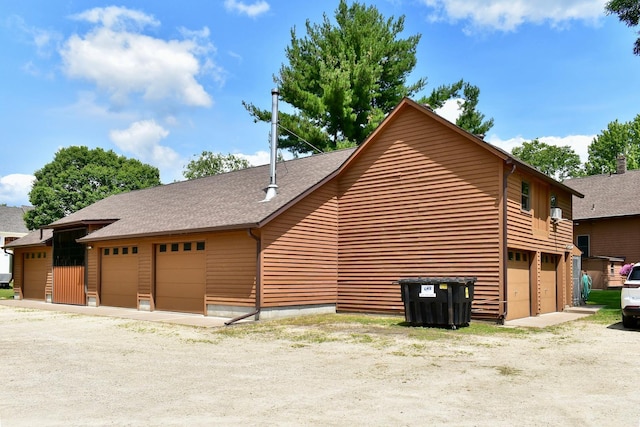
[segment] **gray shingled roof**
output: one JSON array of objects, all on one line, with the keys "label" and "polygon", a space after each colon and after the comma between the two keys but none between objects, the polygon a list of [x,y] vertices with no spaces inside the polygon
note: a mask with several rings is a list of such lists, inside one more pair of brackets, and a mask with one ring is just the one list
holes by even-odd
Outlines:
[{"label": "gray shingled roof", "polygon": [[10,243],[5,246],[7,248],[17,247],[38,246],[45,245],[48,240],[52,239],[53,235],[53,230],[49,229],[44,229],[42,230],[37,230],[33,231],[17,240]]},{"label": "gray shingled roof", "polygon": [[89,241],[149,235],[158,235],[257,226],[280,209],[313,187],[339,168],[355,149],[348,149],[277,163],[277,175],[278,195],[268,202],[263,202],[269,182],[269,165],[265,165],[198,179],[174,183],[110,196],[51,224],[52,228],[63,228],[93,222],[114,222],[88,235],[82,241]]},{"label": "gray shingled roof", "polygon": [[18,207],[0,206],[0,232],[15,233],[29,233],[24,221],[24,215],[27,210],[32,209],[29,207]]},{"label": "gray shingled roof", "polygon": [[586,196],[582,199],[573,197],[573,220],[640,215],[640,200],[634,196],[634,191],[640,187],[640,170],[631,170],[622,174],[600,175],[590,176],[565,180],[564,184],[577,190]]}]

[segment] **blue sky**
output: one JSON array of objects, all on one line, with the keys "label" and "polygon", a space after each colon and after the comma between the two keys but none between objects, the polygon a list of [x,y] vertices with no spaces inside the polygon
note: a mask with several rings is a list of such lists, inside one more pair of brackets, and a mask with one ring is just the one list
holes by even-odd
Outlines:
[{"label": "blue sky", "polygon": [[[240,103],[244,100],[269,109],[274,75],[285,60],[284,51],[289,44],[291,27],[296,27],[298,36],[304,35],[304,21],[321,22],[323,13],[332,18],[339,1],[293,2],[281,0],[159,1],[151,0],[122,0],[117,3],[88,0],[24,0],[0,3],[0,204],[27,205],[33,173],[49,162],[60,148],[76,145],[105,148],[158,167],[165,184],[182,178],[183,165],[204,150],[245,155],[254,165],[268,162],[269,124],[254,122]],[[479,110],[496,121],[486,140],[508,150],[534,137],[556,145],[570,145],[585,161],[589,142],[613,120],[628,121],[640,113],[640,58],[631,53],[636,34],[613,17],[604,15],[605,0],[381,0],[372,2],[385,17],[405,15],[405,35],[422,34],[417,53],[418,63],[410,81],[427,76],[426,95],[434,87],[463,78],[481,89]],[[455,103],[440,112],[447,118],[455,114]]]}]

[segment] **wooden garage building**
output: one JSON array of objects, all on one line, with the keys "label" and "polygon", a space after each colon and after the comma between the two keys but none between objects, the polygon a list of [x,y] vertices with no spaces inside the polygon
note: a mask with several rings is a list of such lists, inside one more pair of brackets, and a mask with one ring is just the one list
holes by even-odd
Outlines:
[{"label": "wooden garage building", "polygon": [[[477,276],[472,316],[501,320],[523,317],[561,310],[572,302],[572,196],[582,195],[408,99],[404,99],[358,149],[341,150],[277,164],[277,196],[264,202],[270,167],[263,166],[111,196],[47,226],[53,231],[53,302],[63,302],[82,287],[82,304],[129,307],[144,310],[168,310],[226,316],[258,313],[261,318],[306,312],[344,311],[386,313],[403,313],[400,289],[393,282],[406,276]],[[11,244],[16,254],[29,250],[20,240]],[[27,298],[21,279],[16,281],[16,296]],[[59,301],[54,292],[63,287]],[[56,252],[56,244],[67,248]]]}]

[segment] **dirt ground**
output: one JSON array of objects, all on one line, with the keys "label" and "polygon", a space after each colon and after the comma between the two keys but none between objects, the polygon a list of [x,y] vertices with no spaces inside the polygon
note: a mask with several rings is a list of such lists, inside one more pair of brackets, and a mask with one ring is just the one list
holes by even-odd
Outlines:
[{"label": "dirt ground", "polygon": [[467,426],[640,426],[640,332],[623,330],[619,324],[608,326],[578,320],[555,328],[519,334],[467,335],[454,330],[443,334],[445,338],[430,340],[409,337],[410,333],[387,334],[367,327],[340,325],[328,331],[306,326],[265,325],[256,333],[244,324],[223,328],[202,328],[0,306],[0,355],[4,364],[0,380],[0,426],[153,426],[243,425],[402,426],[446,425]]}]

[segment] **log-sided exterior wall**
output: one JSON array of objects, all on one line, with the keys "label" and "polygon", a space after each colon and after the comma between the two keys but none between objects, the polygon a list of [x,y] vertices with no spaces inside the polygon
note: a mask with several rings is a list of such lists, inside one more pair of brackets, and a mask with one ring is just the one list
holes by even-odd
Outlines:
[{"label": "log-sided exterior wall", "polygon": [[306,197],[262,228],[262,307],[271,307],[328,304],[336,304],[338,293],[337,285],[338,275],[338,209],[335,181],[331,181]]},{"label": "log-sided exterior wall", "polygon": [[376,136],[376,140],[359,153],[339,179],[339,276],[338,309],[347,311],[402,312],[403,308],[399,286],[392,282],[405,277],[425,276],[440,277],[468,276],[477,277],[475,294],[476,306],[497,315],[502,269],[500,237],[502,161],[493,154],[439,123],[424,118],[424,114],[414,109],[408,109]]}]

